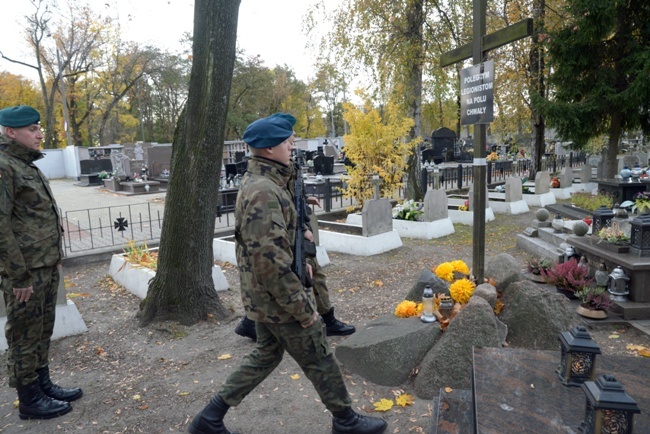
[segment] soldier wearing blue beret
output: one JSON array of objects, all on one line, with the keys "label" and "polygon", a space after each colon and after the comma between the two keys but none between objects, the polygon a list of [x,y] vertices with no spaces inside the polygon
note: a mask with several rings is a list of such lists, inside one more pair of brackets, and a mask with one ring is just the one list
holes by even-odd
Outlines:
[{"label": "soldier wearing blue beret", "polygon": [[0,195],[0,285],[3,293],[7,314],[5,333],[8,346],[7,357],[9,385],[17,389],[19,400],[19,418],[24,419],[48,419],[64,415],[72,409],[70,402],[82,397],[82,389],[64,389],[51,382],[49,371],[49,346],[54,326],[57,293],[61,277],[62,233],[58,209],[47,179],[33,162],[44,157],[39,149],[43,136],[39,123],[41,114],[33,108],[24,105],[0,109]]},{"label": "soldier wearing blue beret", "polygon": [[188,428],[191,434],[232,434],[224,425],[223,419],[230,406],[236,406],[279,365],[286,351],[299,365],[316,390],[321,401],[332,414],[332,433],[337,434],[379,434],[385,431],[387,424],[383,419],[359,415],[351,407],[352,402],[345,385],[342,373],[326,338],[325,324],[321,321],[313,291],[303,286],[300,279],[292,270],[293,252],[298,216],[288,184],[295,174],[291,163],[295,118],[289,114],[278,113],[254,122],[246,129],[243,138],[250,148],[252,155],[242,181],[235,208],[235,228],[237,263],[239,268],[241,296],[248,317],[256,323],[257,344],[228,378],[208,404],[193,420]]}]

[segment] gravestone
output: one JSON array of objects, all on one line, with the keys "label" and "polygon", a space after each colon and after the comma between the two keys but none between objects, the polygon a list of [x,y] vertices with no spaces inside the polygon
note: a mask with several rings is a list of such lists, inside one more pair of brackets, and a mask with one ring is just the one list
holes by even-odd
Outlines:
[{"label": "gravestone", "polygon": [[[473,211],[475,210],[474,201],[474,184],[472,184],[469,189],[468,196],[469,194],[469,211]],[[485,185],[485,199],[486,197],[485,203],[486,209],[490,207],[488,197],[488,193],[487,184],[483,184]]]},{"label": "gravestone", "polygon": [[170,171],[170,165],[172,150],[172,146],[164,144],[162,145],[154,145],[147,150],[147,157],[146,155],[147,166],[150,171],[150,176],[157,179],[164,170]]},{"label": "gravestone", "polygon": [[562,188],[568,188],[572,186],[574,178],[573,172],[572,168],[568,167],[566,167],[561,170],[560,176],[559,174],[560,186]]},{"label": "gravestone", "polygon": [[111,161],[106,159],[101,159],[97,160],[80,160],[80,174],[96,174],[100,172],[105,171],[109,173],[113,171],[113,167]]},{"label": "gravestone", "polygon": [[323,152],[326,157],[330,157],[335,158],[333,157],[338,157],[338,152],[335,146],[329,144],[324,146],[323,151]]},{"label": "gravestone", "polygon": [[522,183],[520,178],[514,177],[508,177],[505,182],[505,202],[516,202],[522,200]]},{"label": "gravestone", "polygon": [[448,218],[448,199],[444,190],[427,190],[423,203],[423,221],[430,222]]},{"label": "gravestone", "polygon": [[424,149],[422,152],[422,163],[426,162],[431,163],[434,161],[434,150],[430,148],[428,149]]},{"label": "gravestone", "polygon": [[591,181],[592,175],[592,166],[589,164],[585,164],[580,170],[580,182],[584,184],[588,183]]},{"label": "gravestone", "polygon": [[137,142],[134,148],[134,152],[135,160],[141,161],[144,160],[144,151],[142,147],[142,144],[138,143]]},{"label": "gravestone", "polygon": [[391,204],[387,199],[372,199],[365,202],[362,211],[362,235],[365,237],[369,237],[392,231],[393,229],[392,209]]},{"label": "gravestone", "polygon": [[550,175],[548,171],[538,171],[535,177],[535,194],[538,195],[542,194],[549,193],[550,189]]},{"label": "gravestone", "polygon": [[118,177],[126,176],[130,176],[130,161],[128,156],[118,150],[112,150],[110,154],[110,160],[114,169]]}]

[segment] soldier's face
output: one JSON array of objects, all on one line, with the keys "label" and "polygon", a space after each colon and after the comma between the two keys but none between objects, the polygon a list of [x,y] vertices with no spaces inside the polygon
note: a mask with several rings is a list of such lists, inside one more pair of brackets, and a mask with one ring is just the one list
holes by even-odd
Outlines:
[{"label": "soldier's face", "polygon": [[42,134],[40,125],[36,124],[33,124],[28,126],[19,128],[7,127],[5,128],[6,134],[9,138],[21,145],[33,150],[39,150],[41,142],[44,136]]},{"label": "soldier's face", "polygon": [[273,156],[272,159],[285,165],[289,166],[291,162],[291,154],[294,147],[294,135],[292,135],[282,143],[272,148],[271,148]]}]

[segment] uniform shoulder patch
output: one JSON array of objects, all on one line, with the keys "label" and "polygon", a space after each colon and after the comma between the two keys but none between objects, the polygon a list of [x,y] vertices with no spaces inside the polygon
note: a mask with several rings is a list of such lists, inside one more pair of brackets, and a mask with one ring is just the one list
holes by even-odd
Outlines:
[{"label": "uniform shoulder patch", "polygon": [[267,207],[270,209],[280,209],[280,207],[279,202],[278,202],[274,200],[267,202]]}]

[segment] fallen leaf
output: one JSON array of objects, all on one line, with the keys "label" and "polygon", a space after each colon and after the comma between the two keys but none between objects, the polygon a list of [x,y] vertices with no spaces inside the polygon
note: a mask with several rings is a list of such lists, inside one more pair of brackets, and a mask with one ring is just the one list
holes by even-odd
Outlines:
[{"label": "fallen leaf", "polygon": [[90,294],[86,293],[68,293],[67,296],[68,298],[85,297],[90,296]]},{"label": "fallen leaf", "polygon": [[300,379],[300,375],[298,374],[293,374],[295,375],[291,375],[290,378],[294,380],[296,380]]},{"label": "fallen leaf", "polygon": [[620,336],[617,334],[611,334],[613,335],[609,335],[608,338],[611,339],[618,339]]},{"label": "fallen leaf", "polygon": [[453,389],[449,387],[446,387],[445,390],[446,393],[451,393]]},{"label": "fallen leaf", "polygon": [[392,399],[388,400],[383,398],[379,401],[373,403],[374,409],[376,411],[378,411],[383,412],[388,411],[392,408],[394,404]]},{"label": "fallen leaf", "polygon": [[133,396],[132,399],[137,401],[141,399],[141,396],[136,394],[136,395]]},{"label": "fallen leaf", "polygon": [[644,349],[639,351],[639,355],[645,357],[650,357],[650,350]]},{"label": "fallen leaf", "polygon": [[143,405],[138,407],[139,410],[145,410],[149,408],[150,407],[146,404]]},{"label": "fallen leaf", "polygon": [[19,401],[18,399],[14,401],[13,404],[14,408],[18,408],[19,406]]},{"label": "fallen leaf", "polygon": [[382,287],[383,286],[383,282],[382,281],[378,279],[373,282],[373,286],[374,285],[378,287]]},{"label": "fallen leaf", "polygon": [[413,404],[414,400],[413,396],[412,396],[408,394],[402,394],[396,398],[396,404],[399,406],[404,407]]},{"label": "fallen leaf", "polygon": [[218,356],[217,360],[224,360],[231,359],[232,357],[232,355],[230,354],[225,354]]},{"label": "fallen leaf", "polygon": [[644,346],[632,344],[628,344],[626,347],[626,349],[636,351],[646,350],[646,348]]},{"label": "fallen leaf", "polygon": [[190,392],[182,391],[184,392],[179,392],[178,395],[181,396],[185,396],[189,395]]}]

